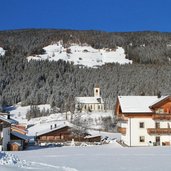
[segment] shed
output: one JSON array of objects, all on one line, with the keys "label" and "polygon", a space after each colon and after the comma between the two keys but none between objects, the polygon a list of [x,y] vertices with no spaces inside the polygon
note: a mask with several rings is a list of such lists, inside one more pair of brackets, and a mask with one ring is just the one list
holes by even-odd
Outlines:
[{"label": "shed", "polygon": [[20,151],[21,149],[21,144],[16,142],[14,142],[10,144],[10,151]]},{"label": "shed", "polygon": [[22,146],[20,147],[22,151],[24,149],[27,147],[29,141],[29,137],[26,135],[22,134],[18,132],[12,131],[11,134],[11,144],[16,143],[18,143]]},{"label": "shed", "polygon": [[84,139],[88,142],[100,142],[101,140],[101,135],[87,135],[89,136],[85,136]]}]

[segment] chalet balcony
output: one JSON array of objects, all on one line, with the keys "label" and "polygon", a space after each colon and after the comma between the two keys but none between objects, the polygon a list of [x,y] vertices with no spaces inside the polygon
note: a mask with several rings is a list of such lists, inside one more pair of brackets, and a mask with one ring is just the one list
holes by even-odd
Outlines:
[{"label": "chalet balcony", "polygon": [[152,119],[157,120],[171,120],[171,114],[154,114],[152,117]]},{"label": "chalet balcony", "polygon": [[171,134],[171,128],[148,128],[147,130],[148,134],[152,134],[165,135]]},{"label": "chalet balcony", "polygon": [[117,130],[118,132],[125,135],[126,133],[126,128],[118,127]]}]

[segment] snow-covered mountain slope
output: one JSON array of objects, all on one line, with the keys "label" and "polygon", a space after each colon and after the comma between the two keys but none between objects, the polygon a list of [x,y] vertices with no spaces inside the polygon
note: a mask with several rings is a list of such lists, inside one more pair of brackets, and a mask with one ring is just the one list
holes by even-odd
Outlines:
[{"label": "snow-covered mountain slope", "polygon": [[4,56],[5,55],[5,51],[1,46],[0,48],[0,56]]},{"label": "snow-covered mountain slope", "polygon": [[[31,107],[30,105],[28,106],[21,106],[21,104],[19,103],[13,106],[6,107],[5,110],[9,112],[10,113],[12,118],[16,120],[20,123],[24,123],[24,124],[28,123],[28,120],[26,119],[26,115],[28,111],[29,111]],[[50,110],[50,104],[44,104],[40,105],[37,105],[37,107],[41,110],[39,111],[46,110]]]},{"label": "snow-covered mountain slope", "polygon": [[37,60],[45,60],[47,59],[51,61],[52,60],[57,61],[61,59],[66,61],[73,62],[74,65],[77,65],[91,67],[96,67],[104,65],[106,63],[114,63],[125,64],[132,63],[132,61],[125,58],[125,52],[123,48],[121,47],[116,47],[118,48],[114,50],[112,49],[95,49],[88,45],[84,45],[72,44],[68,47],[67,48],[63,46],[62,42],[60,40],[60,42],[48,46],[43,48],[44,49],[46,53],[42,55],[31,56],[27,57],[28,61],[32,60],[30,59]]}]

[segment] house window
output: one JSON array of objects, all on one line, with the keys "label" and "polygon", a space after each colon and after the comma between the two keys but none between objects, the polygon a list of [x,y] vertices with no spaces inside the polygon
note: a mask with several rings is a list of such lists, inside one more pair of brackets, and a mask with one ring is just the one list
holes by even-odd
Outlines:
[{"label": "house window", "polygon": [[144,122],[140,122],[139,124],[139,128],[144,128]]},{"label": "house window", "polygon": [[160,128],[160,122],[156,122],[155,124],[155,128]]},{"label": "house window", "polygon": [[98,109],[100,109],[100,105],[98,105]]},{"label": "house window", "polygon": [[139,138],[139,142],[145,142],[145,136],[140,136]]},{"label": "house window", "polygon": [[85,108],[86,110],[86,106],[85,104]]}]

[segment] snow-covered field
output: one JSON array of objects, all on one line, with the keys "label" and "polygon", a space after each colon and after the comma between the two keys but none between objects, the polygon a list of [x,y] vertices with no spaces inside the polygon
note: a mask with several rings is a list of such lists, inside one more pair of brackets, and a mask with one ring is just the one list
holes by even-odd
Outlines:
[{"label": "snow-covered field", "polygon": [[76,147],[63,147],[45,148],[25,151],[15,152],[10,152],[7,154],[14,154],[18,161],[16,164],[8,164],[0,165],[0,170],[5,171],[31,170],[56,171],[117,171],[167,171],[171,170],[171,147],[140,147],[142,148],[135,147],[129,148],[125,147],[125,149],[116,143],[113,143],[105,145],[98,146]]},{"label": "snow-covered field", "polygon": [[60,42],[48,46],[43,48],[44,49],[46,53],[42,55],[38,55],[32,56],[27,57],[28,61],[32,59],[35,60],[45,60],[47,59],[51,61],[52,60],[57,61],[60,59],[74,63],[74,65],[78,65],[90,67],[96,67],[104,65],[106,63],[114,63],[125,64],[132,63],[132,61],[125,58],[125,50],[121,47],[116,47],[118,48],[114,50],[110,49],[95,49],[88,45],[84,45],[72,44],[68,47],[66,49],[63,45],[61,40]]},{"label": "snow-covered field", "polygon": [[0,56],[4,56],[5,55],[5,51],[1,46],[0,48]]}]

